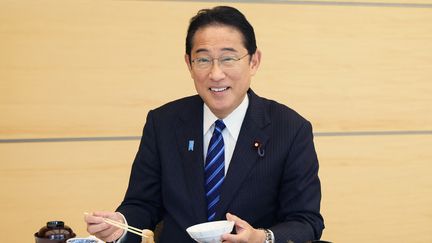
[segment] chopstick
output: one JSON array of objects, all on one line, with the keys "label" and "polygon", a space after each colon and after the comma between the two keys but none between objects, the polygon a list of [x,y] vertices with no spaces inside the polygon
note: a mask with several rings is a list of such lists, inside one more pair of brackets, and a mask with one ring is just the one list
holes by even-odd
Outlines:
[{"label": "chopstick", "polygon": [[[130,226],[126,224],[124,224],[120,222],[107,218],[103,218],[104,222],[111,225],[122,229],[140,236],[147,238],[149,238],[149,236],[142,233],[143,231],[143,230]],[[90,214],[85,212],[85,213],[83,214],[88,215]]]},{"label": "chopstick", "polygon": [[143,229],[143,230],[130,226],[114,220],[108,218],[104,218],[104,222],[105,222],[116,227],[123,229],[127,231],[138,235],[147,239],[146,240],[142,242],[154,243],[154,239],[153,237],[154,235],[152,231],[147,229]]},{"label": "chopstick", "polygon": [[104,218],[104,222],[111,225],[122,229],[140,236],[148,238],[149,236],[143,234],[141,229],[136,228],[122,223],[108,218]]}]

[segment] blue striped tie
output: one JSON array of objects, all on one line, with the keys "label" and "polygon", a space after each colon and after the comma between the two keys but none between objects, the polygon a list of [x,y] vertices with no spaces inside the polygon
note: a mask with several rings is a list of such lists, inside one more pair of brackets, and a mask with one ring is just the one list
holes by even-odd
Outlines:
[{"label": "blue striped tie", "polygon": [[224,178],[225,171],[224,154],[224,143],[222,135],[222,130],[226,127],[222,120],[217,120],[215,123],[215,128],[211,139],[208,148],[205,166],[205,186],[207,203],[208,221],[213,221],[215,217],[216,211],[216,206],[220,199],[220,188],[223,182]]}]

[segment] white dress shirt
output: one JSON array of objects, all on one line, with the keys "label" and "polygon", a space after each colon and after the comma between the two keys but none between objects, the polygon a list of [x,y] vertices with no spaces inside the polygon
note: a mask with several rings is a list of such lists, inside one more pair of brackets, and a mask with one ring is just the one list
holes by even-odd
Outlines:
[{"label": "white dress shirt", "polygon": [[[225,150],[225,175],[227,171],[235,148],[235,147],[240,130],[248,107],[249,101],[248,97],[247,94],[241,104],[231,113],[226,117],[222,119],[226,127],[222,132],[224,142]],[[214,124],[219,118],[214,115],[206,104],[204,102],[203,123],[203,131],[204,161],[205,161],[207,154],[208,147],[213,133],[215,125]]]}]

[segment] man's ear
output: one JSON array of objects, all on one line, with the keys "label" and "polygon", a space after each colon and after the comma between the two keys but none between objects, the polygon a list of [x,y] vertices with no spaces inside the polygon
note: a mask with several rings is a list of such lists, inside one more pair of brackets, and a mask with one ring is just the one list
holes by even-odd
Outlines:
[{"label": "man's ear", "polygon": [[253,54],[251,58],[250,65],[251,75],[255,75],[260,65],[261,59],[262,54],[260,50],[257,49],[255,53]]},{"label": "man's ear", "polygon": [[191,72],[192,66],[191,68],[191,63],[190,56],[187,54],[185,54],[184,57],[186,63],[190,72]]}]

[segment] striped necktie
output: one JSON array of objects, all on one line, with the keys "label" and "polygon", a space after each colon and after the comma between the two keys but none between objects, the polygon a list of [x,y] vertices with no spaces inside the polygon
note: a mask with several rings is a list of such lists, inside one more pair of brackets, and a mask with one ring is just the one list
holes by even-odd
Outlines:
[{"label": "striped necktie", "polygon": [[216,206],[220,199],[220,188],[222,184],[224,179],[225,169],[225,164],[224,143],[222,135],[222,130],[226,127],[222,120],[217,120],[215,123],[215,128],[209,144],[205,165],[205,187],[207,203],[207,209],[208,221],[213,221],[215,217],[216,211]]}]

